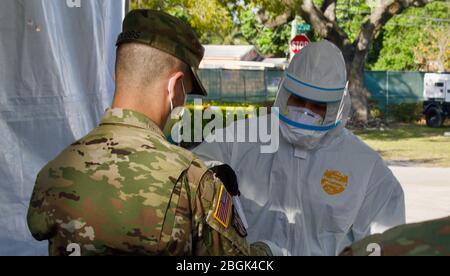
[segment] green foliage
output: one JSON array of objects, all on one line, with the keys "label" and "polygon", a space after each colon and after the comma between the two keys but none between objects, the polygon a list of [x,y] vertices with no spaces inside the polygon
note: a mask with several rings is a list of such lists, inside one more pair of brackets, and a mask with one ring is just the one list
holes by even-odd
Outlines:
[{"label": "green foliage", "polygon": [[[373,47],[369,52],[366,65],[366,70],[423,70],[422,65],[417,60],[416,52],[423,52],[428,49],[430,55],[436,55],[436,38],[429,34],[432,32],[445,33],[450,34],[450,15],[450,3],[447,1],[435,1],[423,7],[415,8],[409,8],[400,15],[396,16],[390,20],[382,30],[376,35]],[[380,0],[348,0],[346,1],[337,1],[336,13],[337,23],[348,36],[351,42],[358,37],[361,27],[369,18],[371,13],[378,4]],[[259,7],[264,7],[266,11],[272,13],[272,17],[285,11],[290,6],[284,5],[287,3],[299,3],[302,1],[274,0],[249,0],[247,1]],[[313,0],[317,7],[321,7],[323,0]],[[450,60],[447,53],[446,70],[449,70]],[[320,39],[315,33],[312,40]],[[439,19],[443,19],[448,21],[439,21]]]},{"label": "green foliage", "polygon": [[168,1],[150,0],[132,0],[131,9],[142,8],[155,9],[164,11],[177,17],[185,21],[191,25],[198,35],[202,43],[206,44],[223,42],[231,31],[233,27],[233,18],[228,8],[227,1],[215,0],[172,0]]},{"label": "green foliage", "polygon": [[[205,0],[178,0],[164,1],[152,0],[144,1],[133,0],[131,7],[132,9],[141,8],[145,8],[162,10],[180,18],[189,23],[197,33],[202,43],[207,44],[254,44],[262,54],[269,56],[284,56],[288,51],[288,43],[290,36],[290,24],[274,28],[268,28],[259,23],[256,18],[254,6],[248,5],[241,1]],[[276,12],[280,12],[284,10],[285,6],[268,4],[267,7],[274,11],[271,15],[275,16]]]},{"label": "green foliage", "polygon": [[299,5],[301,1],[271,0],[244,0],[245,3],[250,5],[253,6],[259,7],[263,7],[266,12],[268,13],[269,17],[274,17],[287,11],[288,10],[298,10],[298,5]]},{"label": "green foliage", "polygon": [[[191,24],[198,34],[202,43],[207,44],[254,44],[262,54],[269,56],[283,56],[287,53],[291,27],[289,23],[275,28],[268,28],[258,21],[256,12],[262,13],[268,18],[273,18],[287,11],[298,11],[298,6],[302,1],[296,0],[145,0],[132,0],[132,8],[137,8],[140,1],[140,8],[149,8],[163,10],[176,16]],[[450,20],[450,2],[437,1],[420,8],[409,8],[400,15],[393,17],[375,37],[374,44],[367,57],[366,70],[418,70],[423,69],[423,65],[418,61],[417,52],[436,55],[436,36],[428,35],[432,32],[445,33],[450,33],[450,22],[438,19]],[[362,24],[367,21],[371,13],[380,0],[342,0],[337,2],[336,15],[338,24],[353,42],[359,34]],[[320,38],[313,31],[309,35],[313,41]],[[314,0],[315,3],[319,8],[324,0]],[[450,70],[450,60],[447,53],[447,70]]]},{"label": "green foliage", "polygon": [[336,9],[336,16],[339,27],[348,35],[350,41],[354,41],[358,37],[362,24],[368,19],[371,12],[371,8],[365,1],[357,0],[350,0],[348,1],[338,1]]},{"label": "green foliage", "polygon": [[385,108],[381,108],[379,104],[376,100],[371,99],[369,102],[370,117],[369,115],[370,120],[379,120],[383,121],[387,120],[391,122],[406,123],[416,123],[424,119],[423,110],[423,102],[415,103],[409,103],[391,104]]},{"label": "green foliage", "polygon": [[255,13],[253,9],[249,8],[244,10],[239,14],[240,28],[243,35],[249,43],[254,44],[262,54],[270,56],[278,56],[285,57],[289,50],[288,45],[290,37],[290,25],[288,24],[274,28],[270,28],[266,27],[257,21]]},{"label": "green foliage", "polygon": [[[242,103],[235,103],[231,102],[229,103],[214,101],[210,101],[206,102],[203,102],[203,105],[199,106],[192,103],[188,103],[185,107],[191,115],[191,129],[193,134],[194,127],[197,114],[201,120],[201,125],[197,125],[202,129],[209,123],[215,119],[215,111],[210,119],[203,119],[203,113],[209,108],[217,108],[219,113],[222,117],[222,123],[221,128],[223,128],[239,119],[245,119],[252,118],[254,115],[259,116],[259,112],[261,107],[267,108],[267,113],[270,113],[270,107],[274,104],[270,102],[250,105]],[[166,125],[163,131],[166,137],[170,137],[171,130],[175,124],[180,121],[177,119],[171,119]]]},{"label": "green foliage", "polygon": [[370,113],[369,118],[372,120],[384,120],[385,118],[385,114],[381,108],[378,101],[373,99],[369,99],[369,107]]},{"label": "green foliage", "polygon": [[423,118],[423,104],[421,103],[400,103],[402,104],[388,106],[389,115],[397,122],[408,123],[412,123],[417,122]]},{"label": "green foliage", "polygon": [[403,13],[390,20],[376,38],[372,51],[369,55],[368,62],[366,68],[370,70],[420,70],[420,64],[416,63],[414,51],[422,44],[437,44],[429,33],[443,28],[447,30],[447,34],[450,33],[450,22],[438,21],[435,19],[449,19],[450,9],[450,3],[442,2],[433,2],[422,8],[410,8]]}]

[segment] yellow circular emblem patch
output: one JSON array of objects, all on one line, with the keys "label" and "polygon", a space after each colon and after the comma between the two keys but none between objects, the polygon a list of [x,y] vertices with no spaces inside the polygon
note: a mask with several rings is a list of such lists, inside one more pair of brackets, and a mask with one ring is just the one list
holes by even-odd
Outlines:
[{"label": "yellow circular emblem patch", "polygon": [[342,173],[338,171],[330,170],[326,170],[321,181],[321,184],[323,189],[327,194],[332,195],[340,194],[340,193],[344,192],[347,187],[348,183],[348,176],[347,176]]}]

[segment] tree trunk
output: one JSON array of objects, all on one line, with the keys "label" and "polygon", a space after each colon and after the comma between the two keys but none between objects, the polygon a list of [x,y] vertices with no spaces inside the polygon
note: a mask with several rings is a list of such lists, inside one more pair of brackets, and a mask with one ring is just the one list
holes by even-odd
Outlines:
[{"label": "tree trunk", "polygon": [[300,12],[303,19],[308,23],[312,25],[315,30],[324,38],[332,42],[341,49],[347,66],[347,73],[349,84],[349,90],[352,100],[352,105],[351,122],[357,125],[365,125],[368,120],[368,92],[364,84],[364,67],[367,54],[372,41],[370,36],[371,26],[366,25],[367,30],[361,34],[365,35],[361,39],[361,35],[353,45],[347,35],[340,29],[335,20],[335,6],[336,1],[332,0],[325,1],[322,8],[327,15],[321,14],[314,4],[312,0],[304,0]]},{"label": "tree trunk", "polygon": [[351,123],[357,126],[364,126],[368,122],[369,116],[369,100],[370,94],[365,85],[365,62],[371,42],[364,45],[358,44],[343,50],[343,54],[347,65],[347,75],[349,83],[348,89],[352,100]]},{"label": "tree trunk", "polygon": [[363,65],[352,63],[348,69],[349,91],[351,96],[352,102],[352,110],[350,114],[351,118],[351,122],[355,125],[362,126],[366,124],[368,120],[368,102],[369,92],[365,86],[364,79],[364,63]]}]

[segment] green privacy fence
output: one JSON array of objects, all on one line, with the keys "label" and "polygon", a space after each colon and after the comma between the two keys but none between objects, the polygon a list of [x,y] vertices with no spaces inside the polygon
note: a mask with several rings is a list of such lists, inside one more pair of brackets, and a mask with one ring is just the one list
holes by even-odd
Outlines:
[{"label": "green privacy fence", "polygon": [[424,73],[420,72],[409,72],[387,71],[365,71],[365,83],[371,95],[371,99],[376,101],[381,109],[385,110],[388,105],[397,105],[403,103],[415,103],[423,101],[423,87]]},{"label": "green privacy fence", "polygon": [[[258,103],[274,100],[280,82],[284,74],[283,70],[272,69],[256,70],[238,70],[216,69],[202,69],[199,73],[200,77],[208,92],[208,95],[205,100],[242,103]],[[423,85],[424,73],[418,72],[371,71],[365,71],[365,82],[367,87],[371,94],[371,99],[375,100],[381,110],[385,110],[387,106],[403,103],[413,103],[422,101]]]},{"label": "green privacy fence", "polygon": [[208,92],[208,96],[204,100],[229,102],[250,103],[259,103],[274,100],[280,83],[284,74],[284,70],[274,70],[270,69],[260,70],[238,70],[216,69],[203,69],[199,71],[199,76]]}]

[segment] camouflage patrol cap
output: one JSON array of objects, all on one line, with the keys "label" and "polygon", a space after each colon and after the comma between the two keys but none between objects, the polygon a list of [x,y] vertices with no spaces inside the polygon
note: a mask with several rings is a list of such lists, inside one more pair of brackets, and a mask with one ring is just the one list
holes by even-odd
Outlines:
[{"label": "camouflage patrol cap", "polygon": [[200,43],[195,33],[189,25],[177,18],[160,11],[139,9],[131,11],[127,14],[123,22],[123,32],[119,35],[116,46],[126,43],[132,42],[145,44],[157,49],[165,52],[179,59],[187,64],[190,68],[194,77],[192,94],[202,95],[207,96],[206,91],[199,78],[197,72],[200,62],[204,55],[204,48]]}]

